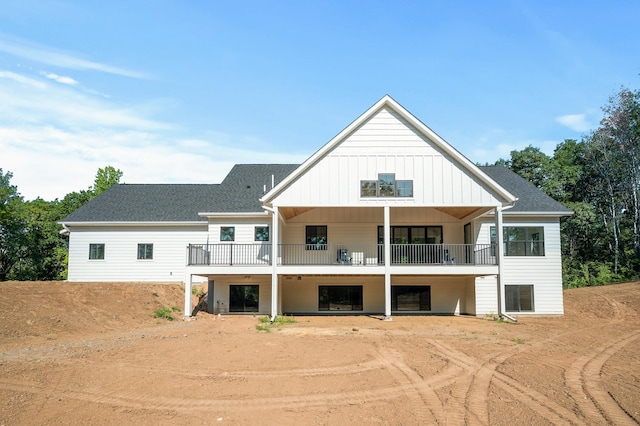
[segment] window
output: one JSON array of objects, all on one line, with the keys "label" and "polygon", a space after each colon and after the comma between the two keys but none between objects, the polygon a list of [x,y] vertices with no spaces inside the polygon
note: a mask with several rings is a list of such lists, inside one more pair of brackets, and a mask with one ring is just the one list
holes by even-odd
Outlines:
[{"label": "window", "polygon": [[430,286],[392,286],[392,310],[397,311],[431,311],[430,298]]},{"label": "window", "polygon": [[255,241],[269,241],[269,227],[255,227]]},{"label": "window", "polygon": [[507,312],[534,312],[534,302],[533,285],[505,285],[505,307]]},{"label": "window", "polygon": [[378,175],[378,180],[362,180],[360,183],[361,193],[361,197],[413,197],[413,180],[395,180],[395,174],[389,173],[382,173]]},{"label": "window", "polygon": [[153,259],[153,244],[143,243],[139,244],[138,243],[137,259],[142,260],[149,260]]},{"label": "window", "polygon": [[229,312],[259,312],[259,285],[229,285],[230,289]]},{"label": "window", "polygon": [[328,238],[327,237],[327,225],[316,225],[314,226],[306,226],[306,250],[326,250]]},{"label": "window", "polygon": [[235,227],[223,227],[225,226],[221,227],[220,236],[220,241],[234,241],[235,239]]},{"label": "window", "polygon": [[94,260],[100,259],[104,259],[105,249],[105,244],[101,243],[103,244],[90,244],[89,253],[89,259]]},{"label": "window", "polygon": [[[503,227],[504,251],[504,256],[545,256],[544,243],[544,227]],[[495,245],[496,241],[496,233],[495,226],[492,226],[490,230],[491,243]],[[492,250],[494,256],[496,250]]]},{"label": "window", "polygon": [[363,307],[362,286],[319,286],[319,296],[318,309],[321,311],[362,311]]}]

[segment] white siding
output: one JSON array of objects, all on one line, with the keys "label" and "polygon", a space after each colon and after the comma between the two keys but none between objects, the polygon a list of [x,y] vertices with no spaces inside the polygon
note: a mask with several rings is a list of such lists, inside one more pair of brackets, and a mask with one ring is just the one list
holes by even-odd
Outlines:
[{"label": "white siding", "polygon": [[[560,228],[558,218],[542,219],[543,218],[531,219],[512,217],[504,215],[504,226],[520,226],[525,227],[544,226],[544,238],[545,256],[505,256],[504,261],[502,279],[502,285],[534,285],[534,312],[517,312],[518,315],[535,314],[563,314],[562,272],[560,238]],[[479,243],[490,243],[490,227],[495,225],[492,220],[488,219],[477,225]]]},{"label": "white siding", "polygon": [[[274,205],[287,206],[342,206],[375,205],[383,202],[401,205],[455,206],[493,206],[499,204],[495,195],[480,184],[459,164],[439,150],[418,131],[389,110],[383,109],[356,130],[311,168],[273,201]],[[360,198],[360,180],[378,180],[378,173],[395,173],[397,180],[413,180],[414,197],[390,199]]]},{"label": "white siding", "polygon": [[[69,239],[69,281],[110,282],[120,281],[129,282],[149,281],[158,282],[180,282],[184,280],[187,247],[189,243],[198,243],[206,240],[206,224],[201,226],[178,227],[72,227]],[[153,243],[153,260],[137,260],[137,248],[139,243]],[[105,256],[103,260],[89,260],[89,244],[100,243],[105,244]]]}]

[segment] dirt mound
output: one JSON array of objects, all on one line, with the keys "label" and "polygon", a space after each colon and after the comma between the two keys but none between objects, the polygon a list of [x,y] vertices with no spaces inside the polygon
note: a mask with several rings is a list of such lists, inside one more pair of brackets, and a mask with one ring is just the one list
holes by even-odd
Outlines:
[{"label": "dirt mound", "polygon": [[518,324],[471,317],[396,316],[390,323],[371,316],[297,317],[295,323],[269,327],[253,316],[221,316],[198,313],[192,321],[154,319],[157,309],[177,307],[176,318],[182,317],[183,287],[175,284],[120,283],[0,282],[0,424],[253,424],[273,421],[283,424],[593,424],[636,424],[640,422],[640,284],[632,283],[565,291],[565,315],[561,317],[520,317]]}]

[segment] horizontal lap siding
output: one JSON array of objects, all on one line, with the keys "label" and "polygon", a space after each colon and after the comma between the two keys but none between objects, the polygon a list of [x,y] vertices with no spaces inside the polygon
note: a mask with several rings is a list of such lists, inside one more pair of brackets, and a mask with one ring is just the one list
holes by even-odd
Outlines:
[{"label": "horizontal lap siding", "polygon": [[435,147],[431,141],[425,138],[414,128],[389,111],[383,109],[344,140],[274,200],[274,205],[298,206],[339,205],[350,206],[375,204],[381,201],[369,198],[360,199],[360,180],[377,180],[379,173],[395,173],[397,180],[413,180],[414,197],[385,200],[394,204],[405,205],[464,206],[496,205],[496,197],[473,178],[465,169]]},{"label": "horizontal lap siding", "polygon": [[[504,256],[502,285],[534,285],[534,294],[535,314],[563,314],[562,275],[559,219],[555,218],[547,219],[519,219],[505,215],[504,220],[504,226],[516,226],[529,227],[544,226],[545,256]],[[486,220],[483,224],[477,224],[479,243],[490,243],[490,227],[495,224]],[[517,314],[527,314],[523,312]]]},{"label": "horizontal lap siding", "polygon": [[[180,282],[184,280],[187,244],[206,240],[206,224],[201,227],[186,228],[164,227],[113,228],[92,229],[88,228],[72,229],[69,242],[69,281],[110,282],[122,281],[133,282],[141,281],[170,282]],[[153,243],[153,260],[137,260],[137,248],[139,243]],[[89,245],[96,243],[105,243],[105,260],[89,260]]]}]

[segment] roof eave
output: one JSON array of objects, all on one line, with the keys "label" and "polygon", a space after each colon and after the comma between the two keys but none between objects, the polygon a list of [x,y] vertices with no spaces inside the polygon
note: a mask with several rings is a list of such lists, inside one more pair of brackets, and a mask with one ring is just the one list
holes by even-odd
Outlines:
[{"label": "roof eave", "polygon": [[207,222],[203,221],[74,221],[76,222],[68,221],[61,221],[57,223],[64,227],[75,226],[81,226],[86,227],[97,226],[184,226],[207,225]]},{"label": "roof eave", "polygon": [[268,216],[268,212],[261,212],[202,212],[198,213],[199,216],[204,217],[221,217],[225,218],[232,217],[261,217]]}]

